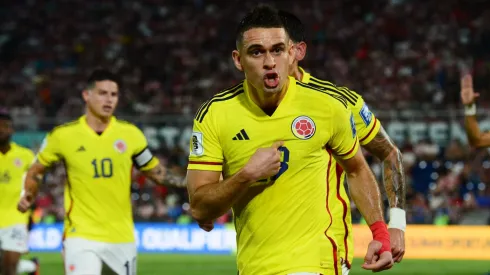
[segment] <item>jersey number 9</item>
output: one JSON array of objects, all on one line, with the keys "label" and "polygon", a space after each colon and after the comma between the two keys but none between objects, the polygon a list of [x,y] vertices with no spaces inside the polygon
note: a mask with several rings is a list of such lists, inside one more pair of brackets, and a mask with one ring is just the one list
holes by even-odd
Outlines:
[{"label": "jersey number 9", "polygon": [[105,158],[99,161],[98,163],[97,159],[93,159],[93,161],[91,162],[94,169],[94,174],[93,178],[98,178],[102,177],[104,178],[108,178],[112,177],[113,173],[113,167],[112,160],[109,158]]}]

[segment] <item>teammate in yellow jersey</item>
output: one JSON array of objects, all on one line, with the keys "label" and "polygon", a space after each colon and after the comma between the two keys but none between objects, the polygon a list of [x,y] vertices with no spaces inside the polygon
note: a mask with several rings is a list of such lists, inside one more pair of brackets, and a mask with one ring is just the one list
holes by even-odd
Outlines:
[{"label": "teammate in yellow jersey", "polygon": [[[305,28],[301,21],[294,14],[284,11],[280,11],[280,15],[287,31],[296,48],[296,58],[290,70],[290,74],[298,80],[330,93],[343,96],[346,100],[348,106],[352,111],[360,144],[369,152],[383,161],[384,183],[390,206],[390,235],[392,252],[395,262],[401,262],[405,251],[404,233],[406,226],[405,209],[405,177],[402,162],[402,154],[386,133],[381,124],[370,110],[360,95],[344,87],[339,87],[329,82],[314,77],[297,65],[306,56]],[[329,200],[333,217],[332,232],[336,237],[342,262],[344,275],[348,274],[353,258],[353,246],[352,225],[349,199],[343,184],[345,175],[340,165],[332,165],[331,172],[337,175],[336,181],[331,183],[332,189]]]},{"label": "teammate in yellow jersey", "polygon": [[[390,268],[393,263],[389,245],[389,235],[382,217],[381,200],[377,184],[360,151],[353,118],[343,98],[327,93],[289,77],[288,70],[294,59],[294,50],[276,10],[266,6],[258,6],[240,22],[236,36],[237,48],[232,55],[236,67],[245,73],[245,80],[234,87],[218,94],[203,104],[196,114],[191,142],[187,181],[192,215],[198,222],[206,223],[215,219],[233,207],[235,227],[237,231],[237,262],[240,275],[299,274],[339,274],[336,242],[328,232],[332,217],[323,214],[328,210],[327,181],[331,176],[328,167],[335,157],[346,171],[354,200],[373,229],[374,240],[369,244],[367,256],[373,259],[364,267],[377,271]],[[220,173],[224,179],[220,182]]]},{"label": "teammate in yellow jersey", "polygon": [[11,142],[11,137],[14,131],[11,115],[1,112],[0,115],[0,216],[0,240],[1,258],[0,273],[6,275],[20,274],[25,272],[35,274],[37,267],[34,262],[26,260],[20,260],[20,256],[28,251],[28,231],[29,213],[20,213],[17,209],[17,202],[20,197],[23,186],[23,177],[34,159],[34,155],[32,151],[28,149]]},{"label": "teammate in yellow jersey", "polygon": [[146,139],[142,132],[134,125],[117,119],[113,116],[119,97],[119,87],[117,77],[109,71],[97,70],[91,74],[82,98],[87,102],[85,115],[74,121],[57,127],[47,135],[37,156],[37,160],[28,171],[25,183],[26,192],[19,203],[19,209],[24,212],[35,200],[38,188],[35,179],[54,163],[60,161],[64,163],[67,173],[67,183],[65,189],[65,206],[66,212],[64,228],[64,257],[66,274],[101,274],[102,262],[118,274],[136,274],[136,249],[130,197],[131,171],[133,165],[158,184],[164,184],[166,172],[164,168],[148,149]]}]

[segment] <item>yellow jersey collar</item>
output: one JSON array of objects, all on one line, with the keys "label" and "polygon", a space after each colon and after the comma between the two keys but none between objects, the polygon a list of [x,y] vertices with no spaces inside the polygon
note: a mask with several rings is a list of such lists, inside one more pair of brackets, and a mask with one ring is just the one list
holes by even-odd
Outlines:
[{"label": "yellow jersey collar", "polygon": [[[293,99],[297,89],[296,80],[293,76],[288,76],[288,82],[289,80],[288,87],[286,93],[283,98],[273,115],[274,116],[279,115],[285,107],[283,106],[287,106]],[[261,108],[253,101],[250,95],[250,90],[248,81],[245,79],[243,84],[245,95],[246,93],[247,100],[251,106],[252,109],[262,115],[266,115],[265,114]]]},{"label": "yellow jersey collar", "polygon": [[302,67],[298,67],[301,73],[302,73],[302,77],[301,82],[308,84],[310,80],[311,76],[311,74],[305,71]]},{"label": "yellow jersey collar", "polygon": [[[80,117],[79,120],[82,125],[91,132],[98,136],[99,136],[88,124],[87,122],[86,115],[84,115]],[[111,129],[113,124],[115,123],[116,119],[114,116],[112,116],[109,123],[107,127],[104,131],[100,136],[102,136]]]}]

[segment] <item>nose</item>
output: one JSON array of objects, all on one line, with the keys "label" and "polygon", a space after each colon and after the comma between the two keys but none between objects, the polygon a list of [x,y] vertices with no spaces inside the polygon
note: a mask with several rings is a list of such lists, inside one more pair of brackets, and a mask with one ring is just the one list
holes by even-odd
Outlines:
[{"label": "nose", "polygon": [[264,69],[269,70],[274,69],[276,67],[276,63],[274,57],[269,53],[271,52],[267,52],[267,53],[264,57],[264,65],[263,63]]}]

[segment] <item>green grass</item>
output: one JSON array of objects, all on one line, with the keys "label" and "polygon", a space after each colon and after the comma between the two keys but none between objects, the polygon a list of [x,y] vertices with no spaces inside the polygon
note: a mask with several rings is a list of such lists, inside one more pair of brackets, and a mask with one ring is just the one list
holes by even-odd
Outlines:
[{"label": "green grass", "polygon": [[[143,254],[138,255],[138,275],[235,275],[236,273],[235,260],[233,256],[192,255]],[[402,263],[398,264],[391,270],[380,274],[403,275],[474,275],[486,275],[490,270],[490,262],[486,261],[452,261],[430,260],[404,260]],[[41,275],[63,275],[62,259],[60,254],[46,253],[34,253],[28,256],[30,257],[34,256],[39,258],[41,266]],[[371,274],[371,272],[360,269],[361,260],[355,260],[350,275],[365,274]]]}]

